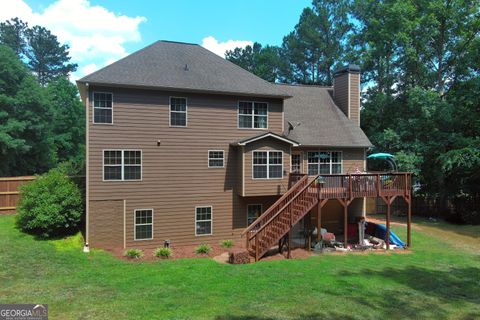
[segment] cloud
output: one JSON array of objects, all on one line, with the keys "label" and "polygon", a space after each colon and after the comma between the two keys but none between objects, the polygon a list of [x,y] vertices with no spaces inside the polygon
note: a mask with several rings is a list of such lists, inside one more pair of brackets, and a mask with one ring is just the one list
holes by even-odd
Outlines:
[{"label": "cloud", "polygon": [[225,42],[220,42],[212,36],[207,36],[202,41],[202,46],[207,49],[222,57],[225,57],[225,51],[232,50],[237,47],[241,47],[243,48],[248,45],[252,46],[254,42],[246,40],[229,40]]},{"label": "cloud", "polygon": [[87,0],[57,0],[41,11],[35,13],[30,6],[22,0],[8,0],[2,2],[2,9],[0,13],[0,22],[17,16],[31,25],[39,25],[44,26],[57,36],[60,42],[69,44],[71,60],[79,65],[79,69],[72,77],[76,79],[125,56],[129,53],[125,49],[125,43],[141,41],[139,25],[147,19],[140,16],[132,17],[112,12],[101,6],[93,5]]}]

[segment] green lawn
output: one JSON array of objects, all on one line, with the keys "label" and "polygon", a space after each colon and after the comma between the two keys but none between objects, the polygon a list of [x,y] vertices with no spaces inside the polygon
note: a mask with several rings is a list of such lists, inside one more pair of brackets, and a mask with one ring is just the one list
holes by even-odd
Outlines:
[{"label": "green lawn", "polygon": [[[472,240],[469,250],[447,244],[450,235],[455,233],[444,224],[422,223],[413,232],[414,249],[412,254],[325,255],[312,257],[306,260],[289,260],[268,261],[247,265],[221,265],[209,259],[197,259],[136,263],[121,261],[102,251],[94,251],[88,255],[81,252],[81,240],[79,236],[63,240],[39,241],[14,229],[14,216],[0,216],[0,303],[48,303],[51,319],[282,319],[476,319],[480,318],[480,263],[479,228],[469,228],[462,236]],[[403,238],[405,229],[397,226],[396,230]]]}]

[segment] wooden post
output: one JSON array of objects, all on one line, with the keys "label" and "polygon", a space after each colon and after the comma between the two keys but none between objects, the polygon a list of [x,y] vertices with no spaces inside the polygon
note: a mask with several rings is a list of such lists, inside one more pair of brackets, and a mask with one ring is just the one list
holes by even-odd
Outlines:
[{"label": "wooden post", "polygon": [[257,262],[259,257],[259,249],[258,244],[259,246],[258,239],[258,235],[256,235],[255,238],[255,262]]},{"label": "wooden post", "polygon": [[318,244],[321,240],[321,217],[322,205],[320,200],[317,206],[317,242]]},{"label": "wooden post", "polygon": [[307,251],[310,251],[311,249],[311,235],[312,231],[311,214],[310,212],[306,218],[307,220],[307,231],[306,233],[307,237],[306,241]]},{"label": "wooden post", "polygon": [[321,190],[323,186],[323,182],[320,182],[318,185],[318,195],[317,214],[317,244],[320,243],[321,239],[321,213],[322,205]]},{"label": "wooden post", "polygon": [[292,244],[291,239],[291,235],[292,229],[291,227],[288,233],[288,249],[287,258],[290,259],[291,257],[291,246]]},{"label": "wooden post", "polygon": [[411,202],[412,200],[410,196],[409,195],[408,204],[407,222],[407,247],[410,248],[411,246]]},{"label": "wooden post", "polygon": [[343,203],[344,209],[344,243],[346,249],[348,242],[348,202],[345,198],[345,202]]},{"label": "wooden post", "polygon": [[386,197],[387,201],[387,205],[386,224],[386,235],[385,239],[386,245],[386,249],[389,250],[390,244],[390,214],[391,204],[390,197]]}]

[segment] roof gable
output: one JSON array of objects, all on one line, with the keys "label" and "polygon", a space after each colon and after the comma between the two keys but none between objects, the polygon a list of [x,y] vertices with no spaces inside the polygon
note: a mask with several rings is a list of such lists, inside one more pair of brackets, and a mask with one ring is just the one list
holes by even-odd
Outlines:
[{"label": "roof gable", "polygon": [[284,136],[279,135],[272,132],[266,132],[251,137],[240,140],[235,143],[235,145],[242,146],[244,146],[253,142],[270,137],[281,141],[290,144],[295,147],[300,145],[299,143]]},{"label": "roof gable", "polygon": [[78,82],[83,83],[124,86],[145,87],[160,89],[231,94],[284,98],[288,96],[281,88],[258,77],[225,59],[218,56],[199,45],[166,41],[158,41],[108,66],[82,78]]}]

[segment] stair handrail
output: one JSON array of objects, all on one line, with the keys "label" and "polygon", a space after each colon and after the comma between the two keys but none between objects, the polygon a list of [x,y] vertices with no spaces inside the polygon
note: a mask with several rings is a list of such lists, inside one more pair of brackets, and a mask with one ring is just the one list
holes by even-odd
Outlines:
[{"label": "stair handrail", "polygon": [[295,196],[291,199],[273,216],[259,228],[257,229],[250,239],[252,239],[258,233],[262,230],[275,218],[287,208],[292,202],[315,182],[320,175],[317,175],[316,177],[305,186],[298,192],[297,192]]},{"label": "stair handrail", "polygon": [[282,201],[293,193],[298,185],[305,182],[305,180],[308,180],[308,176],[306,175],[299,180],[273,204],[261,215],[241,233],[241,236],[243,236],[249,232],[262,222],[262,217],[268,216],[281,202]]}]

